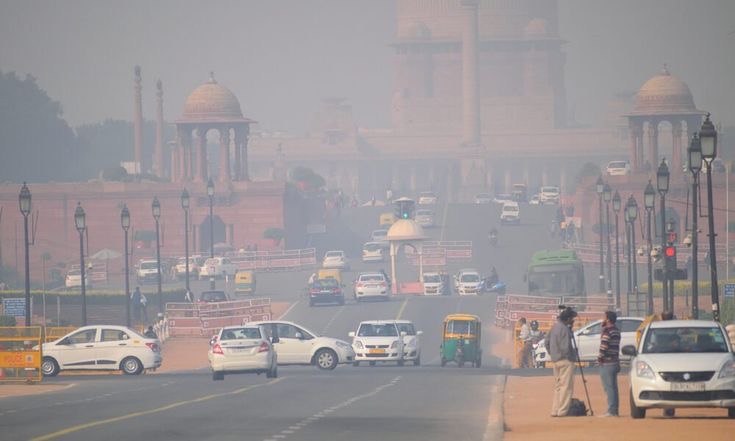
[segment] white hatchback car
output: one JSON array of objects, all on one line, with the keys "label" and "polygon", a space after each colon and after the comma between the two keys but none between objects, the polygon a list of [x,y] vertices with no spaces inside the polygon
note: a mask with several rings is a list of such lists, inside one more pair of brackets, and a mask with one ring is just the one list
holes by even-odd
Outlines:
[{"label": "white hatchback car", "polygon": [[363,299],[368,298],[376,298],[388,301],[390,297],[390,290],[385,275],[379,272],[367,272],[365,273],[360,273],[355,281],[354,292],[355,299],[359,302]]},{"label": "white hatchback car", "polygon": [[628,175],[631,170],[630,164],[626,161],[610,161],[607,165],[606,170],[607,174],[611,176],[617,176]]},{"label": "white hatchback car", "polygon": [[201,267],[199,273],[199,279],[202,280],[206,278],[217,277],[215,278],[233,276],[237,273],[237,265],[228,258],[215,256],[214,258],[207,258]]},{"label": "white hatchback car", "polygon": [[333,268],[338,269],[349,270],[350,265],[348,260],[344,252],[340,250],[332,250],[325,253],[322,263],[322,268]]},{"label": "white hatchback car", "polygon": [[[65,288],[81,288],[81,271],[78,269],[72,269],[67,272],[65,279]],[[88,289],[93,286],[89,283],[89,277],[88,273],[85,273],[85,288]]]},{"label": "white hatchback car", "polygon": [[384,259],[384,248],[382,243],[376,242],[368,242],[363,245],[362,254],[362,262],[382,262]]},{"label": "white hatchback car", "polygon": [[263,321],[248,323],[248,325],[261,326],[269,339],[277,336],[277,341],[274,345],[278,356],[278,365],[314,365],[323,370],[333,370],[338,364],[354,362],[355,354],[350,344],[342,340],[329,337],[320,336],[300,325],[285,321]]},{"label": "white hatchback car", "polygon": [[560,204],[560,191],[559,187],[555,186],[543,186],[540,188],[539,199],[540,204]]},{"label": "white hatchback car", "polygon": [[211,341],[208,357],[214,380],[223,380],[225,374],[246,373],[266,373],[267,378],[277,378],[277,355],[272,344],[279,342],[275,336],[272,342],[266,337],[265,333],[261,327],[252,325],[243,326],[231,326],[223,328]]},{"label": "white hatchback car", "polygon": [[478,295],[480,286],[482,279],[478,271],[466,269],[460,271],[458,275],[454,276],[455,285],[455,289],[459,295]]},{"label": "white hatchback car", "polygon": [[418,202],[419,205],[432,205],[437,204],[438,200],[438,199],[435,193],[430,191],[420,192],[417,203]]},{"label": "white hatchback car", "polygon": [[418,224],[423,227],[429,228],[435,226],[435,215],[432,210],[424,209],[420,209],[416,211],[414,220]]},{"label": "white hatchback car", "polygon": [[356,332],[352,331],[348,335],[353,338],[352,346],[356,354],[353,366],[358,366],[360,362],[367,361],[373,367],[377,361],[386,362],[396,362],[400,367],[409,361],[418,366],[421,362],[421,350],[419,337],[424,332],[416,331],[412,322],[404,320],[376,320],[361,322]]},{"label": "white hatchback car", "polygon": [[633,357],[630,372],[630,405],[632,418],[644,418],[648,408],[694,408],[698,407],[727,408],[729,418],[735,418],[735,356],[733,347],[723,326],[715,321],[693,320],[652,321],[645,329],[638,347],[630,345],[623,347],[623,353]]},{"label": "white hatchback car", "polygon": [[82,327],[52,342],[42,344],[42,353],[43,357],[41,369],[44,376],[52,377],[58,374],[61,370],[120,370],[127,375],[137,375],[147,369],[154,369],[160,367],[162,362],[162,357],[159,340],[145,337],[134,330],[123,326],[104,325]]},{"label": "white hatchback car", "polygon": [[519,225],[521,221],[519,204],[516,202],[506,202],[503,206],[501,211],[500,220],[501,224],[512,224]]},{"label": "white hatchback car", "polygon": [[423,275],[423,281],[422,279],[424,294],[425,296],[444,295],[445,293],[445,289],[444,282],[440,274],[436,272],[424,272]]}]

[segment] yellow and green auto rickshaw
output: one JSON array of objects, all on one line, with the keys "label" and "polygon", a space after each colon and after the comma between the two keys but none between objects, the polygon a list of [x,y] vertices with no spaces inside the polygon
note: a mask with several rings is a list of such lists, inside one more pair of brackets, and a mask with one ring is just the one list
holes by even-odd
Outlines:
[{"label": "yellow and green auto rickshaw", "polygon": [[446,316],[443,322],[443,334],[442,343],[440,347],[441,366],[445,366],[449,362],[456,362],[459,367],[463,367],[465,362],[469,362],[475,367],[480,367],[482,358],[481,341],[481,322],[478,316],[467,314],[451,314]]},{"label": "yellow and green auto rickshaw", "polygon": [[238,294],[254,294],[256,290],[256,279],[254,271],[237,271],[235,278],[235,292]]}]

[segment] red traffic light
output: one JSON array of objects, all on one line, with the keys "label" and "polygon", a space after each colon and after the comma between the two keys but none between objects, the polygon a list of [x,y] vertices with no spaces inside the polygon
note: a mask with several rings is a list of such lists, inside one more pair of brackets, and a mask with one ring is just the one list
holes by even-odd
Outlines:
[{"label": "red traffic light", "polygon": [[675,257],[676,257],[676,248],[672,246],[669,246],[665,248],[665,256],[670,258]]}]

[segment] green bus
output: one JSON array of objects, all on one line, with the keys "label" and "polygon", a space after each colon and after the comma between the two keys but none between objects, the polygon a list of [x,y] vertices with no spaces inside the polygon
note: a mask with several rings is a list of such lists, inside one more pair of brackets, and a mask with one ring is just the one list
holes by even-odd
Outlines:
[{"label": "green bus", "polygon": [[563,249],[556,251],[541,251],[534,253],[526,275],[529,295],[546,296],[586,296],[583,262],[578,257],[575,251]]}]

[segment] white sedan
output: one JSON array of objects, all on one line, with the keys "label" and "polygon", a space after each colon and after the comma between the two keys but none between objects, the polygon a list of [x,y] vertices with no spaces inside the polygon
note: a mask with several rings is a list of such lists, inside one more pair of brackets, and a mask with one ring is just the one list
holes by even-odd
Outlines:
[{"label": "white sedan", "polygon": [[270,341],[261,327],[252,325],[243,326],[231,326],[223,328],[212,340],[208,354],[210,365],[213,375],[213,380],[223,380],[225,374],[244,373],[266,373],[267,378],[277,378],[277,355],[272,345],[278,342],[277,336]]},{"label": "white sedan", "polygon": [[409,361],[418,366],[421,362],[421,350],[419,337],[423,331],[416,331],[412,322],[404,320],[375,320],[361,322],[356,332],[350,332],[349,336],[353,338],[352,346],[356,353],[354,366],[359,366],[359,362],[366,361],[373,367],[378,361],[385,362],[396,362],[400,367]]},{"label": "white sedan", "polygon": [[385,276],[379,272],[363,273],[359,274],[355,282],[354,293],[354,298],[359,302],[365,298],[376,298],[384,300],[389,300],[390,296],[390,290]]},{"label": "white sedan", "polygon": [[353,362],[355,355],[350,344],[342,340],[322,336],[310,331],[304,327],[291,322],[283,321],[262,321],[248,324],[255,326],[261,326],[269,338],[276,338],[275,348],[278,355],[278,365],[314,365],[323,370],[332,370],[339,364]]},{"label": "white sedan", "polygon": [[714,321],[694,320],[653,321],[644,331],[638,347],[630,345],[623,347],[623,353],[633,356],[630,372],[630,398],[631,418],[644,418],[648,408],[695,408],[700,407],[727,408],[729,418],[735,418],[735,357],[732,345],[722,325]]},{"label": "white sedan", "polygon": [[162,360],[159,340],[145,337],[134,330],[123,326],[104,325],[82,327],[55,341],[42,344],[42,351],[43,356],[41,369],[44,376],[52,377],[58,374],[61,370],[120,370],[127,375],[138,375],[146,369],[154,369],[161,366]]}]

